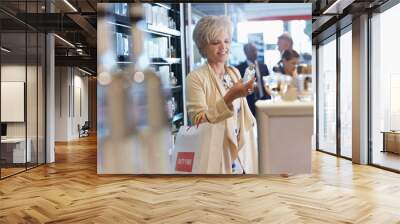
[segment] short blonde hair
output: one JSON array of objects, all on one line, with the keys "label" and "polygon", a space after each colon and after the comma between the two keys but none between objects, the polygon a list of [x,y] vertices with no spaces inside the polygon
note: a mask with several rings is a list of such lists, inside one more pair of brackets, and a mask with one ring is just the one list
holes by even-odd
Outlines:
[{"label": "short blonde hair", "polygon": [[220,31],[225,31],[231,40],[232,36],[232,23],[229,16],[205,16],[199,20],[194,29],[193,34],[193,39],[202,57],[206,58],[205,48],[215,37]]}]

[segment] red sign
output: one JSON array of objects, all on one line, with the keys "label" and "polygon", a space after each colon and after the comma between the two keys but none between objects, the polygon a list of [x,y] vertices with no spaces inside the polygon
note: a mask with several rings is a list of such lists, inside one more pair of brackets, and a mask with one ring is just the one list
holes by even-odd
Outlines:
[{"label": "red sign", "polygon": [[194,161],[194,152],[178,152],[177,155],[176,163],[176,167],[175,170],[178,171],[188,172],[192,172],[193,165]]}]

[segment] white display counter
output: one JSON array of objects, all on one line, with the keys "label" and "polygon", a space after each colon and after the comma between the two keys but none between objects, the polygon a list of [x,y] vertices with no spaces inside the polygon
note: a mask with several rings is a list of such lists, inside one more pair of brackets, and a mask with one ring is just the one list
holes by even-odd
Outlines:
[{"label": "white display counter", "polygon": [[311,138],[313,134],[313,102],[304,102],[294,101],[288,102],[284,101],[280,102],[273,102],[270,100],[262,100],[256,102],[257,123],[258,127],[259,167],[259,174],[292,174],[311,173],[311,150],[312,152]]}]

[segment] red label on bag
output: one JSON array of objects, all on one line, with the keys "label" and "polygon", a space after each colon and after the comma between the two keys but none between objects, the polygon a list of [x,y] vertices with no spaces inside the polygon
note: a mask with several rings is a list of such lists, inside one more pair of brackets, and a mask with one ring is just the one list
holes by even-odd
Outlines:
[{"label": "red label on bag", "polygon": [[188,172],[192,172],[193,165],[194,159],[194,152],[178,152],[177,155],[176,163],[176,167],[175,170],[178,171]]}]

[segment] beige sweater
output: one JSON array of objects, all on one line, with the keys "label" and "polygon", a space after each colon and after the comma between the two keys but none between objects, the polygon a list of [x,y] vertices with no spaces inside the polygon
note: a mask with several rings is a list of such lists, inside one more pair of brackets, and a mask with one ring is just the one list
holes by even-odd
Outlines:
[{"label": "beige sweater", "polygon": [[[242,162],[244,170],[249,174],[254,174],[258,173],[258,152],[256,134],[257,129],[255,119],[249,108],[245,97],[240,98],[241,109],[239,113],[239,118],[241,130],[239,136],[239,141],[235,141],[236,136],[234,136],[233,128],[231,120],[234,112],[224,103],[222,86],[217,83],[216,75],[211,67],[207,63],[199,68],[189,73],[186,80],[186,99],[189,118],[193,121],[194,115],[204,111],[209,122],[216,125],[223,125],[225,130],[223,142],[223,148],[218,156],[221,156],[221,168],[220,173],[232,173],[231,164],[238,156]],[[235,68],[226,66],[226,70],[230,72],[232,78],[236,83],[240,78],[240,72]]]}]

